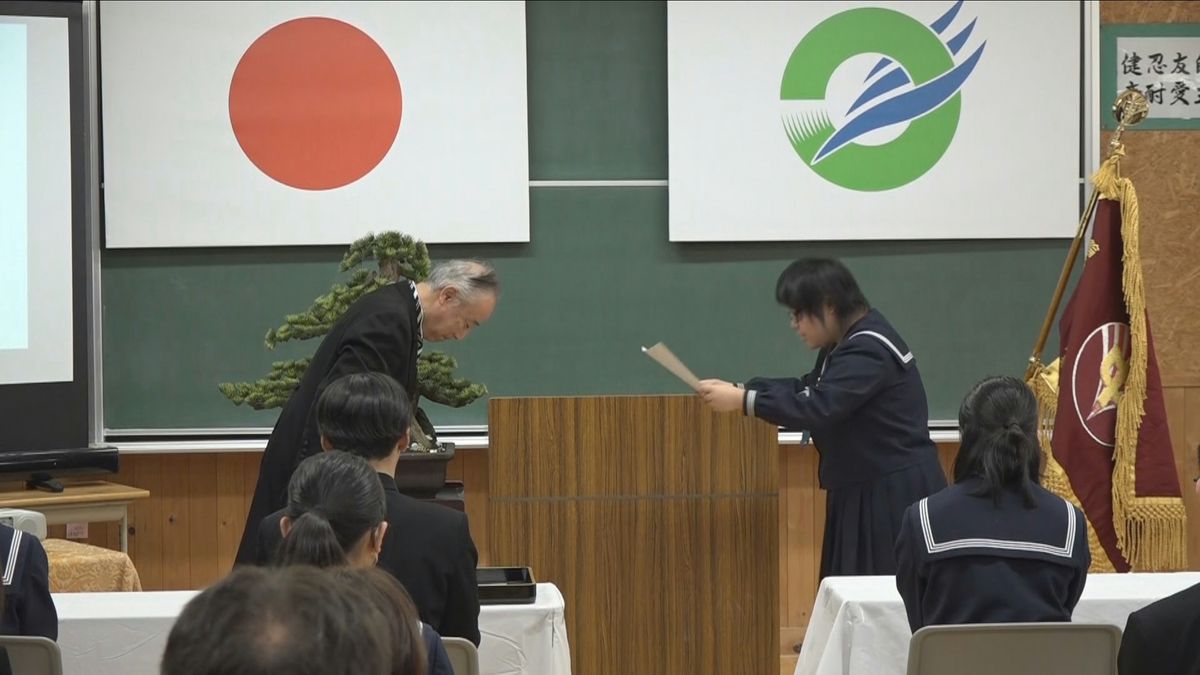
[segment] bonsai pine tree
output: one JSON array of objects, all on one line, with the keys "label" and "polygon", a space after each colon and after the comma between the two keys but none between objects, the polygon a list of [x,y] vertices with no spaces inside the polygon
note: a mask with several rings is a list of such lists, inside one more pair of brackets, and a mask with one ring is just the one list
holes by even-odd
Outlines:
[{"label": "bonsai pine tree", "polygon": [[[293,340],[304,340],[323,336],[355,301],[364,295],[385,285],[405,279],[420,283],[430,274],[431,264],[426,245],[410,236],[394,232],[385,232],[377,235],[370,234],[354,242],[341,260],[340,271],[351,276],[343,283],[335,283],[329,292],[315,299],[305,312],[285,316],[283,324],[268,331],[265,338],[265,346],[272,351],[279,344]],[[425,350],[418,361],[418,390],[410,393],[416,424],[413,428],[413,447],[431,452],[437,448],[436,433],[427,415],[419,405],[420,397],[451,407],[460,407],[470,404],[487,393],[487,387],[453,376],[458,363],[450,355]],[[256,410],[281,408],[296,389],[310,362],[309,357],[273,363],[270,371],[265,377],[254,382],[222,383],[217,386],[222,394],[237,405],[248,405]]]}]

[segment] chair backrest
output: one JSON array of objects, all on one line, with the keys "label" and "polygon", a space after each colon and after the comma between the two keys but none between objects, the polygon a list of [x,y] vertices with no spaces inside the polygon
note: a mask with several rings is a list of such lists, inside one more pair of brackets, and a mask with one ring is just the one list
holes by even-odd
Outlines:
[{"label": "chair backrest", "polygon": [[12,673],[16,675],[63,675],[61,652],[56,643],[43,637],[0,636],[0,659],[7,651],[7,659]]},{"label": "chair backrest", "polygon": [[451,663],[455,675],[480,675],[480,669],[477,650],[476,646],[468,640],[462,638],[442,637],[443,644]]},{"label": "chair backrest", "polygon": [[26,532],[35,536],[40,540],[45,540],[47,535],[47,528],[45,515],[39,512],[22,509],[0,508],[0,523],[7,525],[12,528]]},{"label": "chair backrest", "polygon": [[975,624],[944,626],[928,626],[917,631],[910,643],[907,675],[960,675],[968,672],[974,675],[1028,675],[1032,673],[1053,673],[1057,675],[1117,675],[1117,655],[1123,634],[1116,626],[1104,624],[1047,623],[1016,623],[1012,624]]}]

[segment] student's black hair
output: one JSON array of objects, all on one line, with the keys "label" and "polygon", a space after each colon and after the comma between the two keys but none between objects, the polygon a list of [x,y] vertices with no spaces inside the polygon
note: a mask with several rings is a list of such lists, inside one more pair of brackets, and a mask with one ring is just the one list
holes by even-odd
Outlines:
[{"label": "student's black hair", "polygon": [[161,675],[382,675],[392,672],[388,664],[393,637],[388,631],[388,619],[372,601],[369,589],[321,570],[305,566],[274,570],[242,565],[188,602],[169,633],[161,664]]},{"label": "student's black hair", "polygon": [[277,558],[279,565],[304,564],[325,567],[346,564],[348,551],[386,519],[386,502],[379,475],[362,457],[346,452],[333,450],[308,457],[300,463],[289,481],[288,498],[285,514],[291,521],[291,527],[281,543]]},{"label": "student's black hair", "polygon": [[389,456],[408,431],[412,420],[411,406],[406,392],[398,382],[386,374],[377,372],[344,375],[328,385],[318,400],[316,413],[320,433],[335,448],[360,455],[369,460],[379,460]]},{"label": "student's black hair", "polygon": [[1038,412],[1036,399],[1026,383],[1012,377],[989,377],[976,384],[965,397],[958,412],[961,442],[953,470],[955,483],[976,477],[983,480],[975,495],[990,497],[997,503],[1003,490],[1016,490],[1021,493],[1026,507],[1035,507],[1032,486],[1040,483],[1040,453],[1037,434]]},{"label": "student's black hair", "polygon": [[834,259],[816,258],[794,260],[779,276],[776,287],[776,299],[778,303],[790,309],[797,315],[823,319],[825,306],[829,306],[840,321],[860,312],[869,310],[870,306],[853,275],[843,263]]}]

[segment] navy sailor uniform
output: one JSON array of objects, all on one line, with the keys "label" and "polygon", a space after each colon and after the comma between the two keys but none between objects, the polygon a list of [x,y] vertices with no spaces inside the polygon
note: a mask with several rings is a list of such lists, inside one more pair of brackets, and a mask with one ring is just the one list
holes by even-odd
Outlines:
[{"label": "navy sailor uniform", "polygon": [[912,505],[904,514],[903,526],[896,544],[898,564],[896,583],[906,609],[911,629],[915,632],[923,626],[973,623],[1068,622],[1083,590],[1090,561],[1086,520],[1081,510],[1039,486],[1030,484],[1037,507],[1028,509],[1019,490],[1003,490],[997,503],[989,496],[975,496],[983,481],[973,477]]},{"label": "navy sailor uniform", "polygon": [[0,524],[0,551],[5,557],[2,575],[4,598],[3,613],[0,617],[0,634],[14,636],[40,636],[56,641],[58,634],[58,622],[57,613],[50,593],[48,560],[45,550],[35,535]]},{"label": "navy sailor uniform", "polygon": [[745,412],[782,427],[809,431],[820,455],[819,481],[828,493],[820,575],[892,575],[896,570],[894,543],[905,507],[947,486],[928,427],[928,402],[915,358],[904,341],[878,310],[872,310],[850,327],[838,345],[820,351],[813,371],[800,378],[755,378],[745,383]]},{"label": "navy sailor uniform", "polygon": [[[48,559],[41,542],[34,535],[0,524],[0,554],[3,565],[1,575],[3,587],[3,609],[0,613],[0,635],[45,637],[57,641],[58,623],[57,613],[50,593]],[[13,675],[7,651],[0,647],[0,675]]]}]

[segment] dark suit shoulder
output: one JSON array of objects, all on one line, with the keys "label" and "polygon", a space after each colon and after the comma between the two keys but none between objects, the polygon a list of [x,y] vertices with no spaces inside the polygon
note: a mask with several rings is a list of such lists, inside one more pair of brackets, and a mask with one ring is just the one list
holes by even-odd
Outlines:
[{"label": "dark suit shoulder", "polygon": [[410,316],[415,306],[415,302],[411,293],[409,284],[403,281],[398,283],[388,284],[362,296],[348,309],[345,316],[350,317],[379,314],[402,316]]},{"label": "dark suit shoulder", "polygon": [[1169,623],[1173,624],[1186,617],[1200,618],[1200,584],[1196,584],[1174,594],[1167,596],[1132,613],[1131,618],[1136,617],[1146,624],[1157,626],[1162,626]]},{"label": "dark suit shoulder", "polygon": [[464,513],[435,503],[425,502],[397,492],[388,495],[388,506],[389,516],[394,513],[403,517],[405,521],[422,523],[425,529],[432,533],[443,533],[449,535],[467,527],[467,518]]},{"label": "dark suit shoulder", "polygon": [[279,525],[284,514],[284,510],[279,510],[268,515],[261,520],[258,527],[260,535],[280,534]]}]

